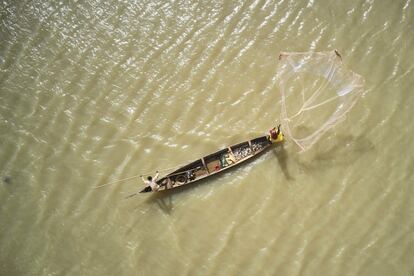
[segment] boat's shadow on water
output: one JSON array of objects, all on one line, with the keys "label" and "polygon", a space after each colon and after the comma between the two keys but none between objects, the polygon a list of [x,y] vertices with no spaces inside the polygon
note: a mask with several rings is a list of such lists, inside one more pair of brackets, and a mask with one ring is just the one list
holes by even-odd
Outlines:
[{"label": "boat's shadow on water", "polygon": [[197,187],[211,182],[212,183],[216,181],[220,178],[225,177],[226,172],[220,174],[214,175],[208,178],[200,180],[194,183],[187,185],[180,186],[173,189],[161,191],[160,192],[152,193],[144,202],[150,205],[156,205],[166,214],[170,214],[173,210],[174,206],[173,202],[175,197],[177,197],[189,191],[197,188]]},{"label": "boat's shadow on water", "polygon": [[[293,158],[301,167],[310,173],[314,170],[318,170],[332,166],[346,166],[357,157],[375,150],[372,142],[362,136],[345,135],[337,137],[335,143],[323,146],[318,150],[316,148],[316,153],[311,156],[310,160],[304,160]],[[223,172],[209,177],[188,185],[184,185],[176,188],[151,194],[144,202],[151,205],[156,204],[164,213],[169,214],[173,211],[174,206],[173,199],[199,186],[209,183],[213,184],[219,179],[226,176],[229,172]],[[290,172],[288,164],[290,158],[284,144],[280,144],[265,151],[261,154],[265,154],[270,150],[276,158],[286,180],[293,180],[295,179]],[[255,159],[250,159],[240,166],[229,170],[234,171],[242,167],[250,165]],[[339,156],[342,158],[334,158]]]},{"label": "boat's shadow on water", "polygon": [[151,204],[156,204],[165,214],[169,214],[172,212],[173,208],[173,198],[172,200],[173,195],[171,193],[164,195],[160,194],[162,193],[158,193],[150,196],[146,201],[146,203]]}]

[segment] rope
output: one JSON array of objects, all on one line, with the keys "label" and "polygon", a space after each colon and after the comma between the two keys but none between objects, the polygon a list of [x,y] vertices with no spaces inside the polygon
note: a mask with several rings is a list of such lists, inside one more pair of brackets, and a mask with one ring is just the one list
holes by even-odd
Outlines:
[{"label": "rope", "polygon": [[[94,189],[98,189],[99,188],[117,183],[128,180],[140,177],[141,176],[146,176],[151,175],[155,172],[153,171],[145,173],[121,179],[109,182],[98,186],[94,187]],[[173,167],[160,170],[157,171],[159,172],[163,172],[168,171],[179,168],[190,163],[191,161],[187,163],[186,163],[176,166]],[[180,173],[182,173],[181,171]]]},{"label": "rope", "polygon": [[141,175],[138,175],[130,177],[122,179],[121,179],[114,181],[106,183],[102,185],[96,186],[95,189],[110,185],[123,181],[128,180],[139,177]]}]

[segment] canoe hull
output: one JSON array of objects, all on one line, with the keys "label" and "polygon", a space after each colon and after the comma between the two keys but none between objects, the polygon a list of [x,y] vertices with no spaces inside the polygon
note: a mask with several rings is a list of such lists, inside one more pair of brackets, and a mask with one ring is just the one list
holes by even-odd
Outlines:
[{"label": "canoe hull", "polygon": [[[269,136],[262,136],[241,143],[230,146],[196,160],[168,174],[156,181],[160,187],[158,191],[168,190],[191,184],[226,171],[258,156],[273,145],[281,142],[272,143],[269,138]],[[142,193],[153,192],[150,186],[148,186],[139,192]]]}]

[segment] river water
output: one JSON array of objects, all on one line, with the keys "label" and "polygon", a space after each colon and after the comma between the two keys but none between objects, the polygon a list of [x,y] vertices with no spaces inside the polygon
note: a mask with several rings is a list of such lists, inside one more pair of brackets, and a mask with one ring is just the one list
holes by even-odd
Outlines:
[{"label": "river water", "polygon": [[[389,275],[414,275],[414,176],[413,140],[414,72],[414,3],[410,1],[128,1],[6,1],[1,2],[0,39],[0,126],[1,144],[0,167],[0,275]],[[279,94],[275,78],[279,51],[322,51],[338,49],[346,65],[366,79],[365,93],[344,122],[328,133],[310,150],[301,155],[288,139],[283,149],[277,147],[252,162],[213,179],[178,191],[124,198],[145,187],[135,176],[177,166],[228,145],[261,135],[279,121]],[[131,179],[96,188],[126,177]]]}]

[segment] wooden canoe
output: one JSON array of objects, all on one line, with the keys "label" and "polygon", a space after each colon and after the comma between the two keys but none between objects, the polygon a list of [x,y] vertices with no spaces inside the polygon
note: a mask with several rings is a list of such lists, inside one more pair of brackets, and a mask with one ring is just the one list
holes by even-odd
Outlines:
[{"label": "wooden canoe", "polygon": [[[258,156],[266,150],[270,148],[273,144],[277,144],[283,141],[283,134],[280,132],[280,138],[275,141],[271,141],[269,135],[259,137],[237,144],[227,147],[216,152],[201,158],[170,173],[157,180],[156,183],[160,186],[158,191],[168,190],[171,189],[196,182],[232,168],[248,160]],[[139,192],[142,193],[152,192],[151,186],[147,186]]]}]

